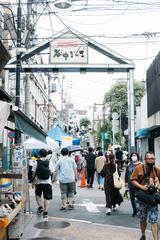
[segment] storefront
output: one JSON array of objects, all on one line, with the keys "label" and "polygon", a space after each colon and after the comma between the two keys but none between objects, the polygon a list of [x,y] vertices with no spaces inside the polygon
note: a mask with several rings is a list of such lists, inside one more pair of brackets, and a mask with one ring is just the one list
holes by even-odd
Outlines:
[{"label": "storefront", "polygon": [[0,204],[0,240],[11,239],[21,239],[23,234],[24,224],[24,213],[30,205],[29,198],[28,180],[27,161],[25,147],[21,144],[14,144],[15,132],[17,130],[24,134],[34,137],[34,138],[43,142],[47,142],[46,141],[47,134],[41,129],[32,121],[19,109],[11,104],[12,99],[4,90],[0,88],[0,131],[1,135],[0,144]]},{"label": "storefront", "polygon": [[147,128],[142,128],[138,130],[137,129],[136,136],[136,145],[137,151],[139,154],[142,161],[143,161],[145,154],[148,150],[148,142],[149,132]]},{"label": "storefront", "polygon": [[160,166],[160,158],[159,160],[160,152],[160,125],[155,125],[157,126],[154,126],[150,128],[149,129],[150,136],[149,141],[149,150],[155,153],[156,161],[157,166]]}]

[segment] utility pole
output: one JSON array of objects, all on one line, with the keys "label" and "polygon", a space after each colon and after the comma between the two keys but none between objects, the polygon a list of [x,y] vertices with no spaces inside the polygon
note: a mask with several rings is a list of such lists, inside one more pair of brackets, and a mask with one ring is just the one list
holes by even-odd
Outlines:
[{"label": "utility pole", "polygon": [[[15,104],[19,109],[20,105],[20,81],[21,65],[21,10],[21,0],[18,1],[17,16],[17,41],[16,58],[16,93]],[[20,143],[21,141],[21,136],[20,131],[16,130],[15,139],[15,143]]]},{"label": "utility pole", "polygon": [[94,102],[93,111],[93,131],[95,127],[95,114],[94,114],[96,110],[96,106]]},{"label": "utility pole", "polygon": [[50,100],[51,88],[50,86],[51,82],[51,77],[49,73],[48,76],[48,132],[50,129],[50,112],[51,98]]},{"label": "utility pole", "polygon": [[65,78],[63,74],[62,78],[61,89],[61,121],[63,125],[64,117],[64,111],[63,107],[64,97],[64,80]]},{"label": "utility pole", "polygon": [[[30,113],[30,103],[31,105],[30,98],[30,82],[33,77],[31,73],[29,74],[25,74],[25,113],[28,117]],[[26,31],[30,32],[29,33],[29,37],[31,33],[30,23],[31,23],[32,2],[33,1],[29,0],[27,2],[27,14],[26,27]],[[27,47],[31,47],[31,42],[27,40]],[[36,114],[36,109],[35,111],[35,116]],[[35,101],[35,105],[36,107],[36,103]]]},{"label": "utility pole", "polygon": [[96,106],[102,106],[102,121],[103,125],[102,123],[103,131],[101,133],[101,139],[102,151],[104,151],[104,147],[105,133],[105,104],[104,103],[100,104],[94,103],[94,107],[96,108]]}]

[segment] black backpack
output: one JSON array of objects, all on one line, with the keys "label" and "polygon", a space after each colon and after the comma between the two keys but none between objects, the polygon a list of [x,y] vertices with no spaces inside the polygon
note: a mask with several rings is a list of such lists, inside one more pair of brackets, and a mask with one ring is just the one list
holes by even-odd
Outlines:
[{"label": "black backpack", "polygon": [[47,160],[37,160],[37,167],[36,174],[39,179],[45,180],[49,179],[50,175],[51,177],[51,172],[49,168],[49,161]]}]

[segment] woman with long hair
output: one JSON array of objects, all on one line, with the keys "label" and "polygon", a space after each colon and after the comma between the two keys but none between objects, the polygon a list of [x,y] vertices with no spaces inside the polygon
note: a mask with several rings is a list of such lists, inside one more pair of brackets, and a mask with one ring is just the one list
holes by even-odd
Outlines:
[{"label": "woman with long hair", "polygon": [[100,173],[104,178],[104,188],[106,200],[106,209],[107,207],[106,214],[109,215],[110,215],[112,210],[115,211],[116,211],[118,207],[123,201],[123,199],[119,191],[119,189],[116,189],[114,186],[113,175],[115,172],[116,171],[115,156],[112,152],[111,155],[110,153],[107,159],[106,157],[106,163]]}]

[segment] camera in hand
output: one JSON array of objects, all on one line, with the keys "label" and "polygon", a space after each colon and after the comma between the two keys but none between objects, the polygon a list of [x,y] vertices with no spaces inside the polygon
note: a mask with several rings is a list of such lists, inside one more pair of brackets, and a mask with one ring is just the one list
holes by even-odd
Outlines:
[{"label": "camera in hand", "polygon": [[160,193],[158,192],[156,192],[155,195],[155,200],[157,204],[160,204]]},{"label": "camera in hand", "polygon": [[157,190],[155,186],[151,185],[148,187],[148,192],[151,194],[153,194],[157,192]]},{"label": "camera in hand", "polygon": [[156,204],[160,204],[160,194],[158,191],[157,193],[157,188],[155,186],[151,185],[150,187],[149,185],[148,191],[149,193],[154,195],[154,199],[156,203]]}]

